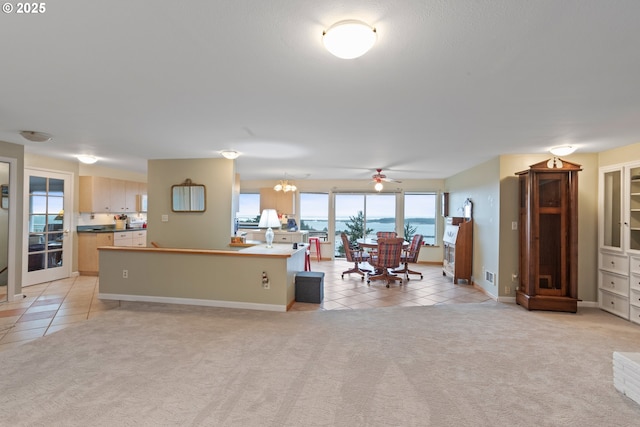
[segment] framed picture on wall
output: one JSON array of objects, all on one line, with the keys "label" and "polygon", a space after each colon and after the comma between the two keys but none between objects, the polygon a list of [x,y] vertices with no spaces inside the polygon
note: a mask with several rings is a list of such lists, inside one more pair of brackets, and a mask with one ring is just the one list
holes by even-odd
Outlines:
[{"label": "framed picture on wall", "polygon": [[4,184],[0,186],[1,199],[1,203],[0,207],[3,209],[8,209],[9,207],[9,189],[8,184]]},{"label": "framed picture on wall", "polygon": [[441,208],[442,216],[447,218],[448,214],[449,192],[444,192],[442,193],[441,194]]}]

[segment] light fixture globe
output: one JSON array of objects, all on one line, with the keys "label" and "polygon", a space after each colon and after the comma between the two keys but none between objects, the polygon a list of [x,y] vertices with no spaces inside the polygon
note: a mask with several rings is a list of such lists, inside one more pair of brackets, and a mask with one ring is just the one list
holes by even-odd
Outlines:
[{"label": "light fixture globe", "polygon": [[351,59],[359,57],[365,54],[375,44],[377,37],[376,29],[361,21],[357,20],[343,20],[334,24],[323,33],[323,42],[328,51],[339,58],[346,59]]},{"label": "light fixture globe", "polygon": [[240,155],[240,153],[234,150],[223,150],[219,152],[221,153],[220,154],[227,159],[233,160],[239,157]]},{"label": "light fixture globe", "polygon": [[97,162],[98,160],[98,158],[94,156],[90,155],[78,155],[77,158],[79,161],[85,164],[93,164]]},{"label": "light fixture globe", "polygon": [[568,145],[564,146],[560,146],[554,147],[550,149],[550,153],[554,155],[555,156],[566,156],[571,154],[576,151],[577,147]]},{"label": "light fixture globe", "polygon": [[375,186],[374,184],[374,189],[379,192],[383,189],[383,184],[380,182],[376,182]]}]

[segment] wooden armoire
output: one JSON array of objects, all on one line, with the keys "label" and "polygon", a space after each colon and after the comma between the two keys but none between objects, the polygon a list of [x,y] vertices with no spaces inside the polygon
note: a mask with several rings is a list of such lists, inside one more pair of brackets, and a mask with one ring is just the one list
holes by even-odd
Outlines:
[{"label": "wooden armoire", "polygon": [[516,295],[516,302],[529,310],[547,310],[551,311],[576,312],[578,299],[577,290],[578,216],[578,172],[582,170],[580,165],[556,158],[531,165],[528,170],[516,173],[519,178],[519,249],[520,280]]}]

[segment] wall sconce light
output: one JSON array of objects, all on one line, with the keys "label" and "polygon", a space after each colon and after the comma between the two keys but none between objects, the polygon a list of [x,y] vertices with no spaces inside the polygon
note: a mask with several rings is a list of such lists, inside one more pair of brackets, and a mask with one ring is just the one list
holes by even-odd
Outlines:
[{"label": "wall sconce light", "polygon": [[346,59],[352,59],[364,55],[375,44],[377,37],[376,29],[372,27],[364,22],[357,20],[345,20],[335,23],[323,32],[323,42],[328,51],[339,58]]}]

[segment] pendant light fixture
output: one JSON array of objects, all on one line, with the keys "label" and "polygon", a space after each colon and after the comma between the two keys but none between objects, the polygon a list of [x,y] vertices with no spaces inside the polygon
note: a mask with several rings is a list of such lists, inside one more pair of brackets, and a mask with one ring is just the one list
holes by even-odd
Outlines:
[{"label": "pendant light fixture", "polygon": [[365,54],[375,44],[377,37],[376,29],[372,27],[364,22],[357,20],[344,20],[336,23],[323,32],[323,42],[328,51],[338,57],[344,59],[351,59],[359,57]]}]

